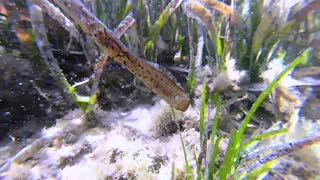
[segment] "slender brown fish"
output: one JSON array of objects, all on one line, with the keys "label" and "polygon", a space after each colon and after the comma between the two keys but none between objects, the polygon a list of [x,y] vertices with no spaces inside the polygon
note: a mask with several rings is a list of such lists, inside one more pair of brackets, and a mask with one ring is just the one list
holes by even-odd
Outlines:
[{"label": "slender brown fish", "polygon": [[84,31],[89,35],[93,37],[95,41],[99,46],[102,49],[111,57],[117,62],[122,64],[149,88],[157,95],[164,99],[166,102],[176,109],[183,111],[185,111],[189,105],[189,98],[187,93],[186,93],[170,79],[159,71],[150,65],[144,62],[127,48],[114,34],[110,29],[109,29],[97,18],[78,0],[51,0],[56,4],[76,23],[80,25],[83,31]]}]

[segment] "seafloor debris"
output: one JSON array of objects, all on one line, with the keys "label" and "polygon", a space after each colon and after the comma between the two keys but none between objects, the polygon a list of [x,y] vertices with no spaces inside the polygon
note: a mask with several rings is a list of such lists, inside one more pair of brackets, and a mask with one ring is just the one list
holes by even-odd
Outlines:
[{"label": "seafloor debris", "polygon": [[[25,148],[2,167],[2,177],[13,178],[46,178],[77,179],[77,177],[83,179],[98,179],[128,177],[133,176],[137,178],[152,178],[159,177],[167,179],[171,178],[171,170],[174,164],[174,169],[176,176],[183,176],[184,170],[184,164],[182,160],[184,156],[181,145],[179,133],[173,133],[168,130],[166,124],[171,121],[178,122],[182,117],[191,120],[196,118],[188,117],[177,114],[176,120],[172,119],[170,107],[162,102],[153,107],[147,106],[138,107],[127,113],[116,111],[105,112],[100,110],[93,110],[98,116],[95,117],[96,125],[92,128],[86,128],[84,117],[79,110],[70,112],[67,116],[58,120],[56,126],[47,129],[43,129],[41,137]],[[198,139],[199,133],[191,126],[186,126],[181,134],[184,140],[188,154],[191,158],[194,152],[198,153]],[[194,167],[194,162],[190,159],[190,165]]]}]

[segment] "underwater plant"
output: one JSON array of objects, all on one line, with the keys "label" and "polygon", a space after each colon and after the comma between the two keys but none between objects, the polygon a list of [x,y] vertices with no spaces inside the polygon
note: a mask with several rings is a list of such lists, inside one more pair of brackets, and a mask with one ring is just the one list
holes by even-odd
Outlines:
[{"label": "underwater plant", "polygon": [[[34,59],[60,87],[68,96],[59,103],[67,103],[69,97],[79,107],[56,121],[56,125],[47,126],[37,135],[15,150],[1,149],[0,162],[0,177],[32,176],[66,179],[88,178],[97,179],[150,179],[154,178],[175,179],[254,179],[285,174],[281,169],[282,164],[288,163],[292,168],[294,163],[289,163],[284,159],[296,156],[295,152],[312,147],[319,142],[317,118],[303,119],[302,108],[310,98],[317,99],[313,88],[320,83],[316,80],[308,81],[312,86],[306,85],[306,81],[294,79],[295,85],[290,84],[293,77],[305,77],[306,75],[296,70],[301,66],[306,66],[315,55],[316,44],[304,43],[295,48],[287,43],[299,42],[303,37],[291,39],[302,29],[307,32],[319,26],[314,18],[303,18],[317,13],[318,1],[306,1],[301,8],[281,9],[278,1],[260,1],[172,0],[159,1],[153,0],[122,0],[118,1],[100,0],[91,1],[73,0],[27,0],[21,7],[25,6],[27,14],[26,23],[30,26],[29,33],[14,32],[19,42],[27,42],[34,45],[31,49],[39,54]],[[306,125],[297,130],[299,125],[306,122],[316,126],[313,131],[303,130]],[[34,83],[34,87],[44,98],[49,95]],[[3,9],[8,9],[6,3],[0,2],[0,14],[6,14]],[[4,22],[12,22],[17,21],[10,16],[5,15]],[[293,136],[297,131],[308,132],[303,136]],[[308,177],[292,171],[290,175],[298,177]],[[318,72],[316,67],[308,75],[317,76]],[[0,34],[1,41],[9,45],[4,35]],[[105,108],[108,99],[112,99],[110,108]],[[318,157],[317,153],[312,152],[309,157]],[[134,107],[127,105],[129,101],[134,102]],[[77,68],[85,69],[83,75]],[[319,176],[316,172],[312,171],[312,176]],[[303,23],[313,25],[301,27]],[[16,143],[13,135],[12,145]],[[38,168],[44,170],[38,174]]]}]

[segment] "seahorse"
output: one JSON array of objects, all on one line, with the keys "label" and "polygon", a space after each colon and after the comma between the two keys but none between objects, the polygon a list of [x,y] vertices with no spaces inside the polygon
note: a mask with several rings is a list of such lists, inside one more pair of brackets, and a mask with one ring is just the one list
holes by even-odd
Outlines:
[{"label": "seahorse", "polygon": [[86,8],[84,4],[78,0],[51,0],[56,4],[64,11],[66,15],[82,28],[82,30],[93,38],[98,46],[110,57],[117,62],[123,65],[150,89],[157,95],[163,99],[174,108],[178,110],[184,111],[188,108],[190,100],[188,94],[174,82],[169,78],[158,70],[152,66],[145,62],[126,47],[108,27],[107,27],[92,13]]}]

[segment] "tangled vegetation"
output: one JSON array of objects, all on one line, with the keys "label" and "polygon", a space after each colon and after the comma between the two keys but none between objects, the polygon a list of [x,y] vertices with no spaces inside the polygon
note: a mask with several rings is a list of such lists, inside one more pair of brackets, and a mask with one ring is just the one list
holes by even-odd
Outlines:
[{"label": "tangled vegetation", "polygon": [[[69,0],[28,0],[20,4],[15,2],[0,3],[1,25],[5,27],[22,20],[28,28],[14,27],[17,43],[8,38],[8,30],[1,30],[0,34],[1,46],[8,48],[2,55],[13,54],[15,47],[11,44],[31,45],[25,50],[21,50],[21,56],[27,56],[34,71],[48,75],[57,83],[64,97],[58,104],[76,104],[83,112],[83,123],[74,124],[49,137],[41,137],[2,165],[0,171],[5,172],[12,163],[23,163],[41,148],[77,129],[84,129],[90,127],[90,119],[95,116],[97,106],[103,109],[107,106],[105,100],[118,101],[120,107],[129,109],[130,99],[143,99],[147,96],[143,84],[154,93],[166,101],[171,106],[172,120],[176,119],[176,110],[188,111],[188,108],[197,109],[199,117],[193,127],[199,131],[199,152],[194,151],[193,157],[188,156],[183,137],[180,136],[184,154],[185,170],[182,174],[184,179],[254,179],[263,177],[277,167],[283,157],[319,142],[320,136],[316,133],[294,139],[288,138],[294,126],[294,120],[306,100],[299,99],[288,89],[296,85],[285,85],[284,77],[292,77],[319,76],[319,30],[320,24],[318,18],[320,3],[316,0],[297,3],[289,9],[277,1],[238,0],[223,2],[212,0],[168,0],[164,1],[148,0],[91,1]],[[273,63],[283,64],[284,68],[273,71],[272,77],[264,74]],[[158,158],[152,167],[158,170],[169,158]],[[42,93],[37,80],[33,80],[34,85],[42,97],[47,97],[46,92]],[[178,120],[176,122],[174,133],[184,132]],[[17,13],[20,18],[11,18],[15,8],[22,10]],[[292,71],[297,67],[310,69],[310,72]],[[179,175],[172,173],[171,179],[179,179]],[[227,122],[229,116],[234,116],[231,123]],[[319,82],[315,80],[310,83],[319,86]],[[262,153],[271,149],[277,149],[269,153]],[[300,80],[298,85],[307,86]],[[111,59],[120,64],[111,64]],[[273,142],[263,144],[271,138]],[[23,20],[24,12],[29,15]],[[81,59],[73,65],[74,59]],[[255,113],[262,114],[260,119]],[[50,103],[52,99],[44,98]],[[319,121],[316,117],[310,120]],[[290,139],[286,144],[284,139]],[[195,162],[195,167],[189,165]],[[50,24],[47,18],[54,23]],[[113,100],[118,97],[123,99]],[[239,121],[235,120],[240,115]]]}]

